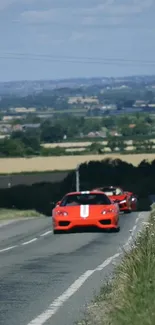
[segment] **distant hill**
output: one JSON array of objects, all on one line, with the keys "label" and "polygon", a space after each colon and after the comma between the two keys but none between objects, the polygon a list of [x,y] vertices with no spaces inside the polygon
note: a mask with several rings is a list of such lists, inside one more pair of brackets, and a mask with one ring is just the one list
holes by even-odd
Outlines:
[{"label": "distant hill", "polygon": [[0,83],[0,95],[17,95],[22,97],[25,96],[35,93],[39,93],[43,91],[44,90],[52,90],[58,88],[69,88],[86,87],[95,85],[102,86],[117,84],[130,83],[130,84],[134,82],[139,83],[146,84],[155,82],[155,76],[129,76],[131,77],[111,78],[102,77],[88,78],[78,78],[72,79],[50,80],[38,80],[30,81],[26,80],[21,81],[1,82]]}]

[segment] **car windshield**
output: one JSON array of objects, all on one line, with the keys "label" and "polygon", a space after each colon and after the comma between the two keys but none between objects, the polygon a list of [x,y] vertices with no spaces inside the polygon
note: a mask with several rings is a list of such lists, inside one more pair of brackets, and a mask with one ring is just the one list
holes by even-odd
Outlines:
[{"label": "car windshield", "polygon": [[61,202],[60,206],[68,206],[85,205],[110,205],[111,203],[111,202],[107,196],[103,194],[99,194],[95,193],[96,194],[73,194],[65,196],[63,200]]},{"label": "car windshield", "polygon": [[102,189],[102,190],[106,195],[111,196],[115,195],[119,195],[123,194],[122,190],[119,188],[105,187],[103,188]]}]

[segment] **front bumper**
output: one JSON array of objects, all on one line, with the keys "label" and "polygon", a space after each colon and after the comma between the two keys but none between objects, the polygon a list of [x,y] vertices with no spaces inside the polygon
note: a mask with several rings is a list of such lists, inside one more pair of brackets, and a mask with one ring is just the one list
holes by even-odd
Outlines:
[{"label": "front bumper", "polygon": [[128,202],[124,201],[126,202],[122,202],[117,200],[114,202],[117,203],[119,207],[119,210],[122,211],[126,211],[131,209],[131,207]]},{"label": "front bumper", "polygon": [[107,214],[106,219],[105,216],[101,216],[97,218],[89,218],[89,217],[85,219],[79,218],[75,219],[71,218],[61,217],[53,218],[53,229],[55,230],[59,230],[68,231],[74,228],[86,228],[95,227],[101,229],[113,229],[118,227],[118,216],[114,215],[112,216]]},{"label": "front bumper", "polygon": [[119,204],[119,207],[120,211],[126,211],[132,209],[130,207],[125,204],[123,205],[124,204]]}]

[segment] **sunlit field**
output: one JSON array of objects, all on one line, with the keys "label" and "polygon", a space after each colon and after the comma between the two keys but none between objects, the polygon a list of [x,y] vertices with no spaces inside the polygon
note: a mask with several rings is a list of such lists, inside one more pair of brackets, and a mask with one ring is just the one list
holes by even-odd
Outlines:
[{"label": "sunlit field", "polygon": [[83,163],[88,162],[91,160],[96,161],[100,161],[106,159],[104,158],[120,159],[126,162],[131,163],[136,166],[143,160],[146,159],[149,161],[155,160],[155,154],[133,154],[128,155],[114,154],[106,154],[102,155],[81,155],[73,156],[45,157],[23,158],[0,158],[0,174],[15,173],[28,172],[51,171],[55,171],[70,170],[75,169],[77,165]]}]

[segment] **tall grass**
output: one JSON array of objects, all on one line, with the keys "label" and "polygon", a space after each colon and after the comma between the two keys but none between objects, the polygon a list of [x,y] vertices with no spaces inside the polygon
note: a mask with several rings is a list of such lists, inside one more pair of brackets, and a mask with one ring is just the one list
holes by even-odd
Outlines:
[{"label": "tall grass", "polygon": [[116,267],[114,278],[111,283],[103,287],[100,295],[88,310],[88,314],[86,320],[80,324],[99,325],[155,325],[155,205],[154,203],[148,222],[144,227],[141,233],[137,237],[130,251],[126,252],[119,266]]}]

